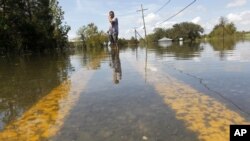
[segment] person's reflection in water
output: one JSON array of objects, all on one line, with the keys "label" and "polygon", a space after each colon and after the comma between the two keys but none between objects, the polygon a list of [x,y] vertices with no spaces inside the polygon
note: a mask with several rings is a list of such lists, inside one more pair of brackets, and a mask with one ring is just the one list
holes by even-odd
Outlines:
[{"label": "person's reflection in water", "polygon": [[113,80],[114,84],[119,84],[119,82],[122,78],[121,61],[120,63],[119,52],[119,47],[115,45],[112,45],[111,48],[111,58],[110,67],[114,68],[113,69]]}]

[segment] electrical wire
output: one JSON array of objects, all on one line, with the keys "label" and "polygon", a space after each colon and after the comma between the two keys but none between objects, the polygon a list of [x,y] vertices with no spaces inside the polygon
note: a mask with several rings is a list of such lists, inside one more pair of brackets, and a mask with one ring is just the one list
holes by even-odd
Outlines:
[{"label": "electrical wire", "polygon": [[170,0],[168,0],[164,5],[154,12],[155,14],[159,12],[160,11],[172,1]]},{"label": "electrical wire", "polygon": [[[170,0],[169,0],[165,3],[158,9],[154,12],[152,13],[156,13],[155,14],[159,12],[172,1]],[[122,14],[118,14],[119,17],[129,16],[130,15],[135,14],[135,12],[128,12],[130,13]]]},{"label": "electrical wire", "polygon": [[[161,22],[156,24],[155,26],[158,25],[165,23],[167,21],[168,21],[178,15],[189,7],[194,4],[197,0],[193,0],[193,1],[183,8],[178,12],[171,16],[165,20]],[[171,2],[171,0],[168,0],[164,5],[154,12],[155,14],[162,10],[163,8]]]},{"label": "electrical wire", "polygon": [[139,37],[143,39],[139,32],[136,30],[136,34],[140,36]]},{"label": "electrical wire", "polygon": [[168,21],[176,16],[185,10],[196,2],[198,0],[195,0],[193,1],[182,9],[178,12],[171,16],[165,20],[159,23],[160,24],[162,24],[166,22],[167,21]]}]

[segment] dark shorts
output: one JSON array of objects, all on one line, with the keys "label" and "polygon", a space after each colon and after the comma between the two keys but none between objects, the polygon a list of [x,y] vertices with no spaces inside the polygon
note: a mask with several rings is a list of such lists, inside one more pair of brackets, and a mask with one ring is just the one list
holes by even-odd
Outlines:
[{"label": "dark shorts", "polygon": [[110,34],[109,37],[109,41],[112,43],[117,43],[118,39],[118,34]]}]

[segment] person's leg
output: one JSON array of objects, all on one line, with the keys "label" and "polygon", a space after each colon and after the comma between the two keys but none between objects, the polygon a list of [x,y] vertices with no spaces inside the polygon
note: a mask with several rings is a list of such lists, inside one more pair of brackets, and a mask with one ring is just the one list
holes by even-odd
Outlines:
[{"label": "person's leg", "polygon": [[109,38],[109,40],[112,45],[114,42],[113,34],[112,36],[110,33]]},{"label": "person's leg", "polygon": [[117,34],[113,34],[113,37],[114,43],[118,43],[118,35]]}]

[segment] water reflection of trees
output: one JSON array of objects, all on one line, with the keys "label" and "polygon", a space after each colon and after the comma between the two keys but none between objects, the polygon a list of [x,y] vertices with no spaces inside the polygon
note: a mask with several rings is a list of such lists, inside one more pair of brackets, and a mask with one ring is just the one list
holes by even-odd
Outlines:
[{"label": "water reflection of trees", "polygon": [[2,128],[7,124],[21,115],[25,111],[35,104],[39,99],[43,97],[47,94],[54,88],[61,84],[68,76],[70,69],[70,63],[68,55],[61,55],[57,56],[45,56],[41,57],[37,56],[36,57],[32,56],[20,58],[0,58],[0,118],[0,128]]},{"label": "water reflection of trees", "polygon": [[219,39],[209,40],[209,44],[213,47],[214,51],[219,51],[220,54],[219,55],[221,59],[223,59],[227,56],[225,55],[228,54],[228,51],[234,50],[236,46],[237,40],[230,38],[228,39]]},{"label": "water reflection of trees", "polygon": [[107,51],[108,53],[108,48],[106,47],[95,47],[91,48],[77,48],[75,52],[76,55],[80,55],[82,58],[82,66],[86,66],[89,69],[93,69],[95,70],[100,68],[101,66],[101,62],[107,58],[108,56]]},{"label": "water reflection of trees", "polygon": [[158,44],[150,45],[149,44],[149,48],[154,48],[158,56],[163,56],[170,55],[176,57],[178,59],[190,59],[194,57],[200,56],[200,54],[203,49],[203,47],[199,45],[201,44],[197,42],[196,43],[192,42],[194,43],[188,42],[190,43],[184,43],[180,45],[179,43],[173,43],[167,47],[163,47],[156,45]]},{"label": "water reflection of trees", "polygon": [[234,39],[229,39],[221,40],[223,39],[219,40],[219,39],[217,40],[209,40],[210,45],[212,46],[215,51],[223,51],[234,50],[236,45],[236,42],[238,42]]}]

